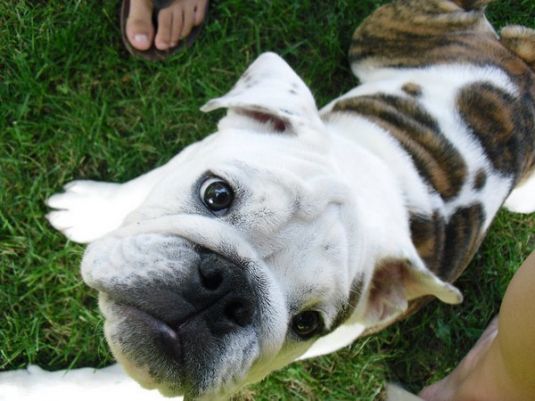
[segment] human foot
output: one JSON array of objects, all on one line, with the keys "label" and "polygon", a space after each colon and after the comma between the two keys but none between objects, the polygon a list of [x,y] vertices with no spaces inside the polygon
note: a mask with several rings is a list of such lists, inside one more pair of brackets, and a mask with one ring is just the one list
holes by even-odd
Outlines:
[{"label": "human foot", "polygon": [[[155,0],[128,0],[123,7],[130,7],[123,11],[122,18],[126,18],[126,26],[123,33],[133,49],[140,51],[146,51],[152,48],[162,51],[168,51],[178,46],[179,42],[190,35],[193,29],[201,24],[204,20],[208,0],[173,0],[169,1]],[[153,15],[157,9],[156,26],[153,25]]]}]

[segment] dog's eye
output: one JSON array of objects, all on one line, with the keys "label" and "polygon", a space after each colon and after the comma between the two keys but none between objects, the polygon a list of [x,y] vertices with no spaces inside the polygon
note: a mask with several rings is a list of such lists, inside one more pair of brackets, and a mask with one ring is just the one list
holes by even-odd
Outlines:
[{"label": "dog's eye", "polygon": [[234,199],[234,194],[232,189],[229,184],[220,178],[213,177],[207,179],[202,185],[200,189],[200,195],[203,202],[209,210],[215,213],[221,213],[230,207]]},{"label": "dog's eye", "polygon": [[291,323],[293,331],[301,338],[305,340],[310,338],[319,333],[323,328],[323,324],[321,316],[319,312],[315,311],[304,311],[294,316]]}]

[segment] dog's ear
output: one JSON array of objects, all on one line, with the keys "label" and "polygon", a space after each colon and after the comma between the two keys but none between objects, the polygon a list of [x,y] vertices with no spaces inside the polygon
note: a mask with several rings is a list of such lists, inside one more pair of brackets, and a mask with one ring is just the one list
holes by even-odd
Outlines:
[{"label": "dog's ear", "polygon": [[449,304],[456,304],[462,302],[462,295],[458,289],[450,284],[445,282],[426,268],[420,260],[398,259],[384,259],[376,265],[372,281],[368,290],[364,314],[364,321],[372,326],[383,326],[394,320],[408,309],[409,301],[427,295],[432,295]]},{"label": "dog's ear", "polygon": [[322,126],[314,99],[308,87],[285,61],[275,53],[264,53],[258,57],[242,76],[230,92],[219,98],[211,100],[200,109],[206,112],[221,108],[228,108],[228,114],[219,124],[220,130],[224,128],[245,128],[258,127],[258,124],[274,132],[285,133],[297,133],[300,128],[305,127]]}]

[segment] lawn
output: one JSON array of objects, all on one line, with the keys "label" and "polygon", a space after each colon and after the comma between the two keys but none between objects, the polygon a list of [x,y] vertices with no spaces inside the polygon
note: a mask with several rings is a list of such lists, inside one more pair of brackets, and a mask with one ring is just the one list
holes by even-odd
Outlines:
[{"label": "lawn", "polygon": [[[9,370],[35,363],[49,370],[90,366],[101,367],[113,362],[102,335],[102,320],[98,313],[95,293],[82,284],[78,269],[84,247],[67,241],[46,223],[44,200],[73,178],[124,181],[165,162],[183,147],[213,131],[222,111],[205,115],[198,110],[208,99],[225,93],[258,54],[269,49],[282,54],[311,87],[320,106],[358,83],[350,73],[346,57],[352,31],[365,16],[385,1],[371,0],[303,1],[273,0],[212,0],[208,24],[194,46],[161,63],[150,63],[131,58],[122,47],[118,25],[118,1],[22,1],[0,0],[0,217],[0,370]],[[501,212],[476,258],[457,284],[467,298],[461,306],[446,306],[434,301],[413,317],[373,337],[363,339],[334,355],[290,366],[236,397],[240,400],[374,400],[386,380],[402,381],[413,391],[447,373],[466,352],[498,310],[501,298],[514,271],[535,246],[535,217]],[[490,20],[499,27],[512,22],[535,27],[535,0],[500,1],[489,9]]]}]

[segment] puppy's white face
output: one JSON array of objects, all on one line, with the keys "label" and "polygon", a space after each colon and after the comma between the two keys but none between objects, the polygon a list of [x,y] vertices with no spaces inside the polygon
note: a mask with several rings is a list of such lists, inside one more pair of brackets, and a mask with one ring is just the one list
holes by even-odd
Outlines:
[{"label": "puppy's white face", "polygon": [[[223,399],[244,385],[258,380],[302,355],[320,338],[327,336],[351,317],[365,316],[356,309],[369,310],[371,305],[360,297],[371,285],[374,263],[363,262],[369,252],[361,248],[364,235],[355,198],[355,189],[338,174],[329,149],[329,135],[320,119],[310,91],[291,69],[277,56],[268,53],[255,62],[229,94],[208,104],[206,108],[228,107],[230,112],[220,123],[218,132],[184,150],[174,163],[175,170],[158,184],[139,209],[131,214],[120,229],[89,245],[81,267],[84,280],[100,292],[100,305],[106,319],[105,334],[116,358],[136,380],[167,395],[185,394],[187,399],[210,400]],[[402,275],[421,278],[431,290],[451,295],[451,289],[424,271]],[[372,312],[384,316],[384,305]],[[410,251],[405,256],[410,259],[416,252]]]}]

